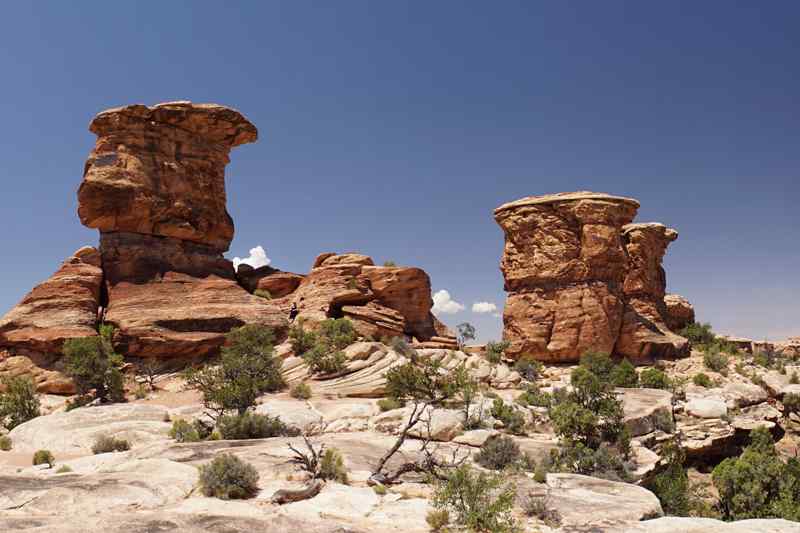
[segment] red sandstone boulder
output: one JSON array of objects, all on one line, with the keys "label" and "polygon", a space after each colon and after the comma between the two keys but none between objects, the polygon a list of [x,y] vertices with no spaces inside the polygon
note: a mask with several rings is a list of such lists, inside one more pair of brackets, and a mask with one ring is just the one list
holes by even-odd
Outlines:
[{"label": "red sandstone boulder", "polygon": [[526,198],[498,207],[494,217],[505,233],[505,244],[501,267],[509,294],[504,311],[504,339],[511,343],[505,353],[513,358],[528,355],[544,361],[574,362],[587,350],[612,351],[622,322],[623,302],[621,286],[627,267],[627,255],[621,240],[621,228],[633,220],[639,205],[635,200],[600,193],[576,192]]},{"label": "red sandstone boulder", "polygon": [[257,129],[237,111],[214,104],[193,104],[189,102],[172,102],[154,106],[134,105],[108,110],[97,115],[90,125],[90,130],[98,136],[95,147],[87,160],[83,181],[78,192],[80,220],[84,225],[106,232],[130,232],[169,237],[206,244],[220,251],[226,251],[233,236],[233,222],[226,209],[225,170],[231,148],[257,140]]},{"label": "red sandstone boulder", "polygon": [[395,310],[404,317],[405,329],[410,335],[422,339],[426,339],[437,335],[431,315],[432,302],[430,278],[422,269],[411,267],[391,267],[365,266],[362,270],[360,277],[367,280],[370,288],[375,297],[382,305]]},{"label": "red sandstone boulder", "polygon": [[37,286],[15,307],[0,320],[0,375],[30,374],[41,392],[73,392],[74,385],[58,372],[62,346],[67,339],[97,335],[96,328],[103,276],[100,255],[95,248],[87,247],[78,250],[47,280]]},{"label": "red sandstone boulder", "polygon": [[689,325],[695,322],[695,312],[693,307],[689,301],[682,296],[675,294],[666,294],[664,297],[664,303],[666,311],[665,317],[667,325],[672,331],[677,332]]},{"label": "red sandstone boulder", "polygon": [[253,293],[257,290],[267,292],[271,298],[282,298],[289,295],[295,291],[305,276],[289,272],[284,272],[269,266],[266,266],[255,269],[249,265],[245,264],[240,264],[236,274],[237,279],[240,285],[245,288],[248,292]]}]

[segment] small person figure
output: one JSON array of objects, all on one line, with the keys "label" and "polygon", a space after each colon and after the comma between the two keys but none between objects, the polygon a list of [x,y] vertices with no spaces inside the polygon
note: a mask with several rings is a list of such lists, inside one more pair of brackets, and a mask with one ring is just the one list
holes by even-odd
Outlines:
[{"label": "small person figure", "polygon": [[293,323],[298,314],[298,311],[296,303],[292,303],[289,314],[289,321]]}]

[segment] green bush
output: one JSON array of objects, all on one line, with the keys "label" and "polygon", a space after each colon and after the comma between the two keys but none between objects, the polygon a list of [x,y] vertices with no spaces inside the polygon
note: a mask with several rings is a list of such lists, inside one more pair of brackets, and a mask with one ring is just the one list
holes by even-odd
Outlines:
[{"label": "green bush", "polygon": [[435,509],[428,512],[426,516],[426,521],[433,532],[444,532],[449,524],[450,520],[449,512],[445,509],[441,509],[437,510]]},{"label": "green bush", "polygon": [[404,337],[398,336],[397,337],[393,337],[384,341],[384,344],[390,346],[392,350],[401,355],[408,358],[414,357],[416,355],[416,351],[408,342]]},{"label": "green bush", "polygon": [[200,441],[201,439],[200,435],[196,427],[185,420],[181,419],[177,419],[172,422],[172,426],[169,432],[169,436],[179,443],[196,442]]},{"label": "green bush", "polygon": [[623,359],[619,364],[615,365],[610,374],[610,379],[614,387],[636,388],[639,384],[639,377],[634,367],[628,359]]},{"label": "green bush", "polygon": [[689,480],[683,465],[686,456],[678,442],[672,440],[664,444],[660,454],[666,466],[646,483],[646,487],[658,497],[666,515],[688,516],[690,505],[689,492]]},{"label": "green bush", "polygon": [[689,340],[693,346],[698,346],[709,345],[713,343],[716,337],[713,332],[709,323],[702,324],[698,323],[693,323],[688,325],[679,332],[679,334]]},{"label": "green bush", "polygon": [[783,395],[782,401],[784,408],[784,412],[787,416],[790,413],[800,413],[800,394],[791,393]]},{"label": "green bush", "polygon": [[40,404],[33,381],[28,377],[4,377],[2,381],[4,392],[0,393],[0,424],[10,430],[19,425],[40,415]]},{"label": "green bush", "polygon": [[252,294],[256,296],[267,300],[271,300],[272,299],[272,295],[271,294],[268,290],[262,289],[256,289]]},{"label": "green bush", "polygon": [[378,400],[377,404],[381,412],[385,412],[403,407],[403,404],[399,401],[393,398],[384,398],[379,400]]},{"label": "green bush", "polygon": [[1,437],[0,435],[0,451],[10,451],[12,448],[12,441],[10,437],[6,435],[2,435]]},{"label": "green bush", "polygon": [[42,464],[47,464],[51,469],[55,463],[54,455],[48,450],[37,450],[33,456],[32,463],[34,466]]},{"label": "green bush", "polygon": [[319,477],[326,480],[332,480],[344,484],[348,484],[348,476],[343,459],[339,451],[334,448],[327,448],[324,451],[320,460],[319,473]]},{"label": "green bush", "polygon": [[128,441],[124,439],[119,439],[112,436],[102,435],[95,439],[95,441],[92,447],[92,452],[95,454],[100,454],[105,453],[129,451],[130,445]]},{"label": "green bush", "polygon": [[312,392],[311,388],[308,384],[304,383],[299,383],[290,388],[290,395],[294,398],[304,400],[310,399],[312,396]]},{"label": "green bush", "polygon": [[666,374],[661,370],[653,367],[643,370],[640,376],[639,383],[642,388],[647,388],[668,390],[672,388],[672,382]]},{"label": "green bush", "polygon": [[615,367],[615,363],[608,354],[600,352],[594,352],[588,351],[580,359],[580,366],[595,375],[601,382],[608,383],[612,381],[612,373]]},{"label": "green bush", "polygon": [[74,338],[66,340],[63,347],[65,366],[65,373],[74,381],[79,394],[86,397],[93,389],[96,396],[102,401],[112,401],[117,402],[124,401],[123,377],[121,369],[123,362],[123,357],[114,352],[112,341],[114,329],[111,325],[101,325],[99,329],[99,335],[95,337]]},{"label": "green bush", "polygon": [[504,403],[502,399],[497,398],[493,400],[491,413],[493,417],[503,422],[505,429],[514,434],[524,434],[526,422],[523,414],[512,406]]},{"label": "green bush", "polygon": [[491,363],[498,364],[502,361],[505,351],[510,345],[508,341],[495,342],[489,341],[486,346],[486,350],[487,360]]},{"label": "green bush", "polygon": [[750,433],[750,443],[738,458],[727,458],[714,468],[712,475],[713,482],[719,494],[719,506],[724,520],[739,520],[755,518],[782,518],[787,520],[800,521],[800,461],[796,458],[791,458],[785,464],[780,458],[775,448],[770,432],[765,427],[759,427]]},{"label": "green bush", "polygon": [[317,332],[305,332],[302,322],[290,331],[290,337],[295,353],[304,359],[312,373],[331,374],[341,371],[347,362],[342,350],[354,342],[357,336],[352,324],[348,319],[328,319],[320,323]]},{"label": "green bush", "polygon": [[529,384],[525,389],[525,391],[517,397],[515,401],[520,405],[549,408],[552,404],[553,396],[549,393],[541,391],[536,384]]},{"label": "green bush", "polygon": [[522,456],[519,447],[512,437],[504,436],[498,436],[487,440],[481,447],[479,452],[475,457],[475,461],[483,467],[494,470],[501,470],[509,466],[517,464],[521,460]]},{"label": "green bush", "polygon": [[281,373],[282,360],[274,355],[272,330],[263,326],[252,324],[231,331],[226,336],[227,344],[222,349],[218,365],[199,368],[190,368],[183,373],[189,387],[201,391],[205,405],[219,414],[233,409],[241,415],[254,405],[258,396],[266,392],[275,392],[285,386]]},{"label": "green bush", "polygon": [[720,351],[715,347],[711,347],[705,351],[703,358],[704,365],[709,369],[715,371],[724,375],[727,374],[727,369],[729,362],[729,357]]},{"label": "green bush", "polygon": [[60,474],[73,472],[73,470],[70,466],[66,465],[62,465],[56,470],[56,474]]},{"label": "green bush", "polygon": [[249,412],[243,414],[231,415],[224,415],[217,420],[217,429],[224,440],[239,440],[269,438],[281,436],[292,436],[297,435],[297,431],[290,428],[277,417]]},{"label": "green bush", "polygon": [[446,510],[456,523],[472,531],[483,531],[497,533],[510,533],[517,530],[512,513],[515,496],[515,487],[504,484],[504,476],[477,472],[465,464],[448,472],[447,478],[436,486],[433,498],[433,506],[438,510]]},{"label": "green bush", "polygon": [[549,502],[549,496],[546,494],[539,495],[539,494],[530,493],[522,500],[522,508],[526,516],[538,518],[550,528],[557,528],[561,522],[561,517],[557,510],[548,508]]},{"label": "green bush", "polygon": [[258,484],[259,474],[253,466],[230,454],[223,454],[218,456],[210,463],[200,467],[199,481],[203,494],[208,497],[214,497],[225,500],[232,499],[241,499],[253,497],[258,491]]},{"label": "green bush", "polygon": [[800,384],[800,377],[799,377],[797,372],[793,371],[790,377],[789,383],[792,384]]},{"label": "green bush", "polygon": [[696,373],[693,378],[693,383],[698,386],[705,387],[703,388],[708,388],[712,386],[711,379],[704,373]]},{"label": "green bush", "polygon": [[377,484],[372,486],[374,493],[380,496],[385,496],[388,492],[388,491],[384,485]]},{"label": "green bush", "polygon": [[528,381],[533,382],[542,374],[543,366],[541,362],[528,356],[525,356],[516,361],[514,367],[523,379]]},{"label": "green bush", "polygon": [[395,267],[397,266],[394,260],[385,260],[383,264],[384,267]]}]

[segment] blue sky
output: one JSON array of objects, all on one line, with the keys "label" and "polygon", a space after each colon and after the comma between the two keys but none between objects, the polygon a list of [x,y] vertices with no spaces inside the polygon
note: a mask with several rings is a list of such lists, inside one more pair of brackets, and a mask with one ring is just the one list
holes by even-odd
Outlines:
[{"label": "blue sky", "polygon": [[485,300],[502,308],[504,296],[498,265],[504,237],[492,218],[493,207],[522,196],[585,189],[635,197],[642,202],[638,221],[663,221],[681,232],[666,257],[669,290],[689,297],[701,318],[720,331],[771,339],[800,334],[800,99],[800,2],[676,2],[609,1],[391,2],[378,1],[292,2],[4,2],[0,19],[0,153],[3,268],[0,278],[0,313],[10,308],[36,283],[48,277],[75,248],[97,242],[97,232],[81,227],[76,215],[76,190],[94,137],[86,128],[93,114],[112,106],[184,99],[225,104],[239,109],[260,128],[260,142],[235,149],[227,174],[229,210],[237,226],[230,257],[261,244],[277,268],[305,273],[321,251],[360,251],[376,258],[425,268],[436,290],[446,289],[465,311],[441,317],[451,326],[466,319],[476,325],[481,340],[500,337],[500,318],[471,312],[472,303]]}]

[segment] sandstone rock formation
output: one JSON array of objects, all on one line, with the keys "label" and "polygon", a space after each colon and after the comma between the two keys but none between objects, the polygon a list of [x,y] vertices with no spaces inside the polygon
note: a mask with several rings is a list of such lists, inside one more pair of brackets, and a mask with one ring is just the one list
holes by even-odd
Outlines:
[{"label": "sandstone rock formation", "polygon": [[667,311],[664,301],[666,285],[666,275],[661,265],[667,246],[677,238],[677,232],[661,224],[649,223],[647,224],[630,224],[623,227],[622,237],[628,254],[629,262],[623,285],[625,308],[620,334],[615,347],[615,352],[637,362],[651,361],[656,358],[686,356],[688,349],[688,341],[672,332],[666,324]]},{"label": "sandstone rock formation", "polygon": [[667,245],[677,237],[677,232],[659,224],[631,224],[639,206],[636,200],[589,192],[575,192],[525,198],[497,207],[494,217],[505,233],[505,246],[501,266],[508,295],[504,313],[504,338],[512,344],[505,354],[515,357],[529,355],[544,361],[561,362],[576,362],[584,352],[591,350],[622,355],[639,362],[645,362],[657,357],[672,357],[684,355],[689,347],[687,341],[672,332],[667,324],[667,310],[664,302],[666,282],[661,262]]},{"label": "sandstone rock formation", "polygon": [[236,272],[236,276],[240,285],[245,288],[248,292],[253,293],[258,290],[267,292],[271,298],[281,298],[290,294],[295,291],[304,277],[303,275],[288,272],[284,272],[269,266],[254,268],[246,264],[240,264]]},{"label": "sandstone rock formation", "polygon": [[545,361],[574,361],[587,349],[611,353],[617,340],[623,317],[622,283],[626,272],[627,258],[621,237],[622,226],[632,222],[639,205],[636,200],[589,192],[576,192],[526,198],[500,206],[495,211],[495,218],[505,233],[505,246],[501,266],[508,296],[504,312],[504,338],[511,343],[505,354],[515,357],[527,354]]},{"label": "sandstone rock formation", "polygon": [[63,263],[59,270],[47,280],[36,287],[14,308],[0,320],[0,374],[9,375],[30,374],[41,392],[71,393],[74,389],[74,385],[55,370],[64,341],[68,339],[96,335],[96,326],[101,298],[103,274],[100,255],[95,248],[86,247],[80,249]]},{"label": "sandstone rock formation", "polygon": [[695,323],[695,312],[693,307],[689,301],[683,296],[675,294],[666,294],[664,297],[664,304],[666,308],[666,313],[665,317],[667,326],[674,332],[678,332],[690,324]]}]

